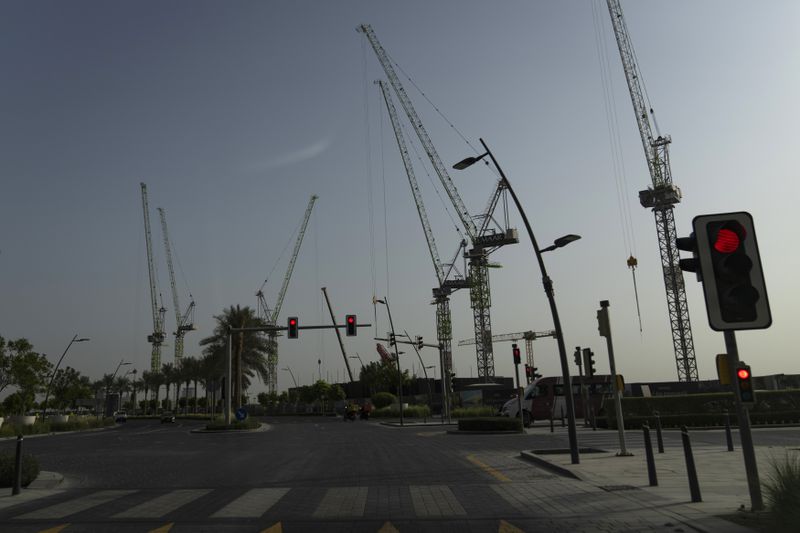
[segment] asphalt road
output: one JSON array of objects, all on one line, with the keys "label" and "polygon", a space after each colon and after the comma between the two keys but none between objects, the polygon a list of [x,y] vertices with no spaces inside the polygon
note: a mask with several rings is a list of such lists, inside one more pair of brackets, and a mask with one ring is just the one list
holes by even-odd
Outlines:
[{"label": "asphalt road", "polygon": [[[203,422],[185,421],[163,425],[156,421],[131,421],[111,430],[25,439],[25,452],[36,454],[43,470],[59,472],[66,478],[57,490],[41,492],[38,500],[8,506],[9,497],[0,502],[0,528],[4,531],[61,531],[60,527],[69,524],[67,531],[394,531],[509,531],[530,530],[573,531],[577,528],[617,530],[617,518],[575,506],[575,499],[589,490],[573,480],[565,480],[518,458],[521,450],[567,447],[566,429],[533,428],[527,435],[448,435],[442,426],[392,428],[373,422],[344,422],[339,418],[268,418],[268,431],[215,434],[190,432],[203,426]],[[760,429],[754,434],[757,445],[800,443],[800,428]],[[617,432],[579,429],[580,445],[615,450]],[[629,521],[637,507],[613,494],[602,492],[591,498],[609,512],[626,513]],[[637,517],[632,529],[673,531],[657,512]],[[725,446],[724,431],[705,431],[691,434],[697,446]],[[641,432],[629,432],[629,448],[641,447]],[[666,431],[667,446],[679,442],[679,432]],[[14,450],[14,440],[0,442],[0,450]]]}]

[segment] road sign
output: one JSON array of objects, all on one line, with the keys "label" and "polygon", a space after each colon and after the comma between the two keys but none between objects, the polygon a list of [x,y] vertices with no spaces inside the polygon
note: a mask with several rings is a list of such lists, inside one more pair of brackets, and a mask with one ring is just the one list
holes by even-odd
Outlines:
[{"label": "road sign", "polygon": [[235,413],[235,418],[239,421],[244,421],[247,417],[248,415],[246,409],[243,407],[238,408]]}]

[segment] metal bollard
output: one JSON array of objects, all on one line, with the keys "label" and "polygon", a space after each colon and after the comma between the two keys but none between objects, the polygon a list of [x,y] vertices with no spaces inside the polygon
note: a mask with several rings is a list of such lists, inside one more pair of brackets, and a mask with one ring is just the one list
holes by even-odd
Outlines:
[{"label": "metal bollard", "polygon": [[657,411],[654,412],[656,419],[656,435],[657,439],[658,453],[664,453],[664,445],[662,435],[662,430],[660,418],[660,413]]},{"label": "metal bollard", "polygon": [[554,431],[554,420],[551,412],[550,421],[550,432],[553,433]]},{"label": "metal bollard", "polygon": [[690,488],[691,498],[691,502],[701,502],[702,500],[698,480],[687,427],[685,425],[681,427],[682,437]]},{"label": "metal bollard", "polygon": [[646,422],[642,427],[643,431],[646,456],[649,482],[650,486],[658,486],[658,482],[657,477],[652,446],[650,435],[650,430],[649,426]]},{"label": "metal bollard", "polygon": [[20,433],[17,438],[15,463],[14,480],[12,490],[12,495],[18,495],[21,491],[22,469],[22,451],[23,437]]},{"label": "metal bollard", "polygon": [[730,414],[726,409],[724,412],[726,434],[727,448],[728,451],[734,451],[734,447],[732,438],[730,422]]},{"label": "metal bollard", "polygon": [[561,423],[561,427],[565,427],[564,410],[563,405],[561,408],[561,417],[560,415]]}]

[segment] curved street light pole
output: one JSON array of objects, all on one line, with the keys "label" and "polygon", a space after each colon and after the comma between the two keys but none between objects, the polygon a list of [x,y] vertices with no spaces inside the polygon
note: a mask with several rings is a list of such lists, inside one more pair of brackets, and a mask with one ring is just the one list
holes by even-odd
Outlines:
[{"label": "curved street light pole", "polygon": [[[403,378],[400,363],[398,347],[396,341],[394,344],[399,381],[398,394],[399,403],[400,425],[404,426],[403,403],[402,391],[403,385]],[[395,329],[394,328],[390,308],[388,302],[388,298],[384,297],[384,299],[376,299],[375,301],[386,306],[392,332],[392,338],[396,339]]]},{"label": "curved street light pole", "polygon": [[482,156],[467,158],[456,164],[454,168],[460,170],[468,167],[488,155],[499,172],[503,181],[511,196],[522,218],[535,252],[542,276],[542,282],[549,304],[555,330],[564,384],[564,396],[567,409],[568,425],[571,459],[572,465],[580,462],[578,449],[571,381],[562,330],[553,291],[553,284],[547,273],[538,245],[527,217],[511,185],[491,151],[481,137],[480,141],[486,151]]},{"label": "curved street light pole", "polygon": [[89,338],[81,338],[79,339],[76,333],[69,343],[59,359],[49,382],[46,390],[46,394],[42,410],[43,414],[43,417],[46,417],[46,411],[51,387],[57,372],[71,345],[76,342],[82,342],[89,341]]}]

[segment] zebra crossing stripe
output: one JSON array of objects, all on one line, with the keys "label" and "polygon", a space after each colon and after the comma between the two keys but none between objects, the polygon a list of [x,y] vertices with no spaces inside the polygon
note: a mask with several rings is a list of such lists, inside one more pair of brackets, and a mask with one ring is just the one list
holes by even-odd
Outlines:
[{"label": "zebra crossing stripe", "polygon": [[282,498],[290,489],[288,488],[259,488],[250,490],[218,511],[211,515],[211,518],[256,518],[261,516]]},{"label": "zebra crossing stripe", "polygon": [[131,508],[126,511],[114,515],[113,518],[159,518],[211,492],[212,489],[186,489],[182,490],[176,490],[153,499]]},{"label": "zebra crossing stripe", "polygon": [[325,495],[313,515],[316,518],[345,517],[363,516],[368,492],[368,487],[338,487],[328,489]]},{"label": "zebra crossing stripe", "polygon": [[138,492],[135,490],[104,490],[85,496],[81,496],[68,501],[57,504],[16,517],[19,519],[58,519],[87,510],[133,493]]},{"label": "zebra crossing stripe", "polygon": [[409,486],[409,490],[416,515],[420,517],[435,517],[459,515],[466,515],[466,512],[448,486],[442,485],[433,485],[431,486]]}]

